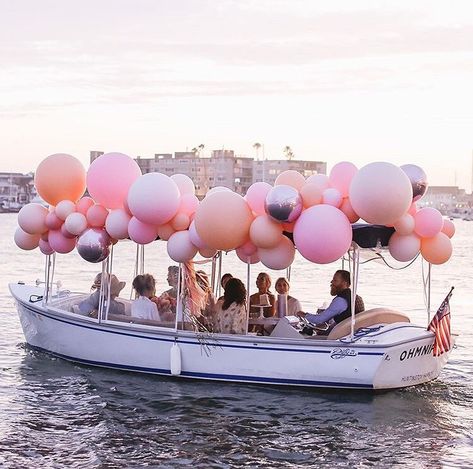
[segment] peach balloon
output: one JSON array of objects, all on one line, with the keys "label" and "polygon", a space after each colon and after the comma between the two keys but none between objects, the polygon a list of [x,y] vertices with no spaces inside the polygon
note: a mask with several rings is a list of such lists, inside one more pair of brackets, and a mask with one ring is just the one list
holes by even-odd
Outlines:
[{"label": "peach balloon", "polygon": [[215,249],[228,251],[234,249],[243,244],[248,240],[250,226],[253,219],[252,213],[246,201],[239,195],[230,191],[222,191],[205,198],[201,203],[195,215],[195,227],[199,236],[207,246]]},{"label": "peach balloon", "polygon": [[44,241],[48,241],[49,231],[48,231],[44,233],[43,232],[40,236],[40,239]]},{"label": "peach balloon", "polygon": [[279,174],[276,179],[274,184],[275,186],[280,185],[287,185],[293,187],[298,190],[300,190],[306,182],[305,178],[302,174],[297,171],[293,170],[286,170]]},{"label": "peach balloon", "polygon": [[434,236],[441,232],[444,223],[443,218],[441,214],[437,209],[427,207],[421,209],[415,214],[414,218],[415,222],[415,226],[414,230],[420,237],[425,238],[429,238]]},{"label": "peach balloon", "polygon": [[63,223],[63,219],[62,221],[54,212],[49,212],[46,217],[45,219],[45,223],[48,229],[51,230],[56,230],[60,228]]},{"label": "peach balloon", "polygon": [[66,219],[64,225],[68,232],[72,234],[77,236],[81,234],[88,226],[86,217],[83,213],[74,212],[69,215]]},{"label": "peach balloon", "polygon": [[345,214],[348,219],[350,223],[356,223],[360,218],[353,208],[348,197],[344,198],[343,197],[342,203],[340,207],[340,210]]},{"label": "peach balloon", "polygon": [[65,254],[71,252],[75,248],[76,244],[76,237],[70,238],[65,237],[60,230],[53,230],[49,232],[48,243],[53,250],[58,253]]},{"label": "peach balloon", "polygon": [[190,194],[189,193],[181,195],[180,202],[180,207],[179,205],[178,213],[180,213],[185,214],[189,216],[195,213],[199,205],[199,200],[194,194]]},{"label": "peach balloon", "polygon": [[39,241],[39,248],[41,252],[45,255],[50,255],[54,253],[54,251],[51,247],[48,242],[41,239]]},{"label": "peach balloon", "polygon": [[442,264],[448,261],[452,254],[452,245],[450,240],[448,236],[444,233],[441,232],[433,237],[429,238],[423,238],[421,241],[421,253],[425,260],[430,263],[437,265]]},{"label": "peach balloon", "polygon": [[86,215],[88,209],[95,204],[94,200],[92,198],[85,196],[80,199],[76,204],[76,211],[83,214],[84,215]]},{"label": "peach balloon", "polygon": [[342,200],[342,196],[340,192],[336,189],[334,188],[328,188],[323,191],[323,203],[329,205],[339,208],[341,206]]},{"label": "peach balloon", "polygon": [[190,177],[186,175],[177,173],[179,174],[174,174],[170,176],[171,178],[176,184],[178,188],[181,195],[187,194],[192,195],[196,194],[195,193],[195,187],[194,183]]},{"label": "peach balloon", "polygon": [[410,181],[405,172],[399,167],[387,162],[375,162],[362,167],[355,175],[351,183],[349,191],[350,203],[357,214],[363,219],[369,223],[380,224],[393,224],[403,216],[408,210],[412,201],[412,186]]},{"label": "peach balloon", "polygon": [[128,225],[128,231],[130,239],[137,243],[142,245],[151,243],[152,241],[156,240],[157,236],[157,229],[152,225],[147,224],[142,222],[135,217],[132,217]]},{"label": "peach balloon", "polygon": [[179,190],[175,182],[169,177],[160,173],[148,173],[139,177],[132,185],[128,194],[128,206],[134,216],[145,223],[158,226],[167,223],[175,216],[178,211],[180,203],[180,195]]},{"label": "peach balloon", "polygon": [[130,187],[141,175],[141,170],[136,161],[127,155],[116,152],[110,152],[102,155],[94,160],[91,164],[87,172],[87,187],[90,194],[97,203],[107,208],[112,209],[123,208],[123,202],[127,198]]},{"label": "peach balloon", "polygon": [[214,257],[217,253],[217,250],[210,248],[201,248],[200,250],[199,248],[199,253],[202,257],[206,258],[210,258]]},{"label": "peach balloon", "polygon": [[24,250],[32,250],[39,246],[40,238],[40,234],[31,234],[27,233],[19,227],[15,231],[14,237],[14,241],[16,245],[20,248]]},{"label": "peach balloon", "polygon": [[69,215],[74,212],[75,212],[76,208],[75,203],[69,200],[62,200],[56,205],[55,209],[55,213],[57,217],[64,221],[65,221],[68,216]]},{"label": "peach balloon", "polygon": [[408,262],[415,258],[418,254],[420,250],[421,244],[421,240],[417,235],[413,234],[402,235],[397,232],[394,232],[389,241],[389,251],[393,258],[401,262]]},{"label": "peach balloon", "polygon": [[415,202],[412,202],[411,206],[409,208],[407,214],[408,212],[411,216],[415,216],[415,215],[417,212],[418,211],[417,206]]},{"label": "peach balloon", "polygon": [[122,208],[113,210],[109,213],[106,219],[105,226],[106,230],[111,237],[117,240],[124,239],[128,238],[128,225],[131,219],[131,217],[126,210]]},{"label": "peach balloon", "polygon": [[309,176],[306,181],[306,184],[315,184],[320,190],[322,192],[329,187],[329,179],[327,175],[323,174],[314,174],[316,175]]},{"label": "peach balloon", "polygon": [[68,239],[75,239],[76,237],[76,235],[68,231],[64,223],[59,230],[64,237]]},{"label": "peach balloon", "polygon": [[239,247],[236,251],[237,257],[243,262],[249,264],[255,264],[261,261],[257,251],[251,255],[248,255],[242,252],[241,251]]},{"label": "peach balloon", "polygon": [[96,204],[88,209],[86,217],[87,217],[88,224],[92,227],[100,228],[104,227],[107,218],[109,214],[108,210],[102,205]]},{"label": "peach balloon", "polygon": [[323,193],[319,185],[314,183],[308,182],[301,188],[300,193],[303,203],[304,208],[308,208],[315,205],[322,203]]},{"label": "peach balloon", "polygon": [[279,244],[273,248],[267,249],[258,248],[258,254],[262,263],[267,267],[273,270],[280,270],[285,269],[291,265],[294,260],[295,254],[295,249],[293,244],[286,236],[282,236]]},{"label": "peach balloon", "polygon": [[349,188],[352,180],[356,173],[357,173],[358,169],[353,163],[344,161],[338,163],[332,168],[330,172],[329,179],[330,186],[338,190],[342,197],[347,197],[349,192]]},{"label": "peach balloon", "polygon": [[46,222],[46,218],[49,213],[47,208],[39,204],[35,203],[29,203],[21,208],[18,214],[18,223],[21,229],[27,233],[32,234],[40,234],[45,233],[48,229]]},{"label": "peach balloon", "polygon": [[251,210],[257,215],[261,215],[265,214],[265,200],[268,193],[271,190],[272,186],[265,182],[256,182],[249,187],[245,196],[245,200],[246,200]]},{"label": "peach balloon", "polygon": [[411,234],[414,230],[415,226],[415,220],[413,216],[408,213],[407,213],[401,217],[397,222],[395,222],[393,226],[398,234],[403,236]]},{"label": "peach balloon", "polygon": [[175,231],[171,225],[172,224],[168,223],[162,225],[158,227],[157,233],[160,239],[166,241],[168,241],[171,236],[175,233]]},{"label": "peach balloon", "polygon": [[171,235],[167,243],[167,251],[170,258],[177,262],[182,263],[190,261],[197,253],[198,249],[194,246],[190,240],[189,233],[188,231],[180,231]]},{"label": "peach balloon", "polygon": [[80,161],[71,155],[65,154],[54,154],[49,156],[41,162],[36,171],[34,180],[37,191],[43,200],[52,205],[56,205],[63,200],[70,200],[75,202],[84,194],[86,187],[86,173],[84,168]]},{"label": "peach balloon", "polygon": [[181,231],[186,230],[189,228],[190,220],[189,216],[187,214],[183,213],[177,213],[171,221],[169,222],[172,227],[175,231]]},{"label": "peach balloon", "polygon": [[249,234],[251,242],[256,246],[262,248],[271,248],[276,246],[281,241],[282,231],[282,227],[280,223],[275,222],[267,215],[259,215],[251,224]]},{"label": "peach balloon", "polygon": [[283,223],[281,224],[283,231],[291,233],[293,233],[296,221],[289,223]]},{"label": "peach balloon", "polygon": [[446,234],[449,238],[452,238],[454,236],[455,232],[455,227],[454,223],[450,220],[448,219],[444,219],[443,222],[443,226],[441,231]]}]

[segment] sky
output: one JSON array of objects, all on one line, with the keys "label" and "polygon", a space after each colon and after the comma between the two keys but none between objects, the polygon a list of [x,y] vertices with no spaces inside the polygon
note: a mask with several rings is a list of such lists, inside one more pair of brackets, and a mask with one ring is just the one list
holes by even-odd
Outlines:
[{"label": "sky", "polygon": [[427,172],[430,185],[458,185],[470,191],[472,182],[473,120],[473,2],[469,0],[328,1],[310,0],[173,0],[82,0],[78,2],[59,0],[0,0],[0,171],[30,172],[49,154],[61,152],[72,154],[88,166],[89,150],[118,151],[134,156],[151,157],[156,153],[183,151],[204,143],[206,157],[212,149],[231,148],[239,155],[254,156],[253,143],[264,143],[265,155],[271,159],[283,158],[283,148],[290,145],[296,158],[327,161],[329,170],[337,161],[351,161],[359,167],[373,161],[389,161],[395,164],[416,163]]}]

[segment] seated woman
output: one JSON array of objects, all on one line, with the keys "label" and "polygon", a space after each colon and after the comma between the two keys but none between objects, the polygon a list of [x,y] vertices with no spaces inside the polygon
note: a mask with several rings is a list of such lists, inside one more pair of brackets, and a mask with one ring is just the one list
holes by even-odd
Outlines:
[{"label": "seated woman", "polygon": [[132,302],[131,309],[131,315],[134,317],[143,319],[159,321],[161,320],[156,303],[150,300],[155,294],[155,280],[153,276],[149,274],[145,274],[143,275],[138,275],[133,281],[133,286],[139,296]]},{"label": "seated woman", "polygon": [[[278,294],[282,294],[287,295],[287,306],[286,315],[291,316],[296,315],[297,312],[302,310],[301,304],[297,299],[293,297],[288,294],[290,287],[289,281],[285,277],[281,277],[276,280],[275,288]],[[276,311],[278,311],[278,301],[276,298]]]},{"label": "seated woman", "polygon": [[227,283],[225,289],[224,298],[217,301],[215,315],[214,332],[229,334],[246,334],[247,313],[246,306],[246,289],[243,283],[238,278],[231,278]]},{"label": "seated woman", "polygon": [[[95,278],[94,282],[91,288],[93,292],[88,298],[79,303],[78,308],[79,314],[88,315],[95,314],[98,310],[100,298],[100,290],[102,278],[102,274],[100,272]],[[110,277],[110,304],[108,310],[108,314],[123,315],[125,314],[125,305],[117,300],[116,302],[116,297],[118,297],[121,291],[125,286],[127,282],[120,282],[116,276],[113,273]]]},{"label": "seated woman", "polygon": [[168,266],[168,272],[167,279],[168,283],[171,288],[165,291],[158,297],[154,294],[151,300],[157,304],[159,313],[164,321],[174,321],[175,319],[177,300],[177,291],[179,272],[179,266]]}]

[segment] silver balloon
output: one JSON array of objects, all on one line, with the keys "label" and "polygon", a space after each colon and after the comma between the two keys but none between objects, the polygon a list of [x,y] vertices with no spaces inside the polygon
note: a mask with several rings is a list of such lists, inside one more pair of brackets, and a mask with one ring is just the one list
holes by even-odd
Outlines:
[{"label": "silver balloon", "polygon": [[290,223],[296,220],[299,216],[303,208],[302,199],[298,191],[293,187],[286,185],[277,185],[270,190],[267,195],[265,201],[265,210],[268,215],[278,222],[286,222]]},{"label": "silver balloon", "polygon": [[425,194],[427,190],[428,186],[427,176],[423,169],[416,165],[412,164],[401,165],[401,168],[405,173],[408,177],[411,183],[413,192],[413,202],[420,200]]},{"label": "silver balloon", "polygon": [[104,229],[93,228],[89,228],[82,233],[79,237],[76,245],[79,255],[88,262],[97,263],[102,261],[107,258],[110,253],[111,238]]}]

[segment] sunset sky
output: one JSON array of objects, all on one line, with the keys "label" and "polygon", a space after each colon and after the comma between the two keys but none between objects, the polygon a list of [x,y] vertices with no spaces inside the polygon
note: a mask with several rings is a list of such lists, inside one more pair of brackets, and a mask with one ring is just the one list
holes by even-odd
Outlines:
[{"label": "sunset sky", "polygon": [[373,1],[217,0],[211,1],[101,0],[73,2],[60,0],[0,1],[0,171],[31,171],[48,154],[65,151],[79,158],[87,167],[90,150],[116,151],[147,157],[159,152],[185,151],[202,143],[208,156],[210,150],[224,147],[253,157],[253,142],[264,143],[267,158],[283,158],[282,147],[291,146],[297,158],[327,161],[329,168],[338,161],[349,160],[360,166],[372,161],[386,160],[396,164],[417,163],[427,171],[431,184],[457,184],[470,191],[472,176],[473,123],[473,2],[469,0],[431,1]]}]

